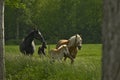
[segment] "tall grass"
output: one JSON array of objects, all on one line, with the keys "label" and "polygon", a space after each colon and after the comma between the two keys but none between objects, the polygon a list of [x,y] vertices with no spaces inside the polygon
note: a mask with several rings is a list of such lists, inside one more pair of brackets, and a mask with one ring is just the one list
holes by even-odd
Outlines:
[{"label": "tall grass", "polygon": [[[55,63],[51,63],[49,57],[47,57],[41,58],[37,53],[37,49],[33,56],[28,56],[22,55],[19,51],[18,46],[7,46],[5,47],[6,51],[5,57],[6,71],[6,76],[7,80],[100,80],[101,74],[101,44],[84,44],[82,48],[78,53],[76,58],[74,64],[72,64],[71,66],[70,61],[68,58],[66,62],[60,63],[56,61]],[[50,45],[48,49],[53,48],[56,46],[54,45]],[[48,52],[48,50],[45,51]],[[37,47],[38,49],[38,46]]]}]

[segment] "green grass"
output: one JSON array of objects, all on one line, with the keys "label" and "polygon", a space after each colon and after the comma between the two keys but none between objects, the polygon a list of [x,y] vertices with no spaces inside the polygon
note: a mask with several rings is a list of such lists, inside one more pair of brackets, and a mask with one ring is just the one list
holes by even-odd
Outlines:
[{"label": "green grass", "polygon": [[[36,51],[33,56],[26,56],[22,55],[19,51],[19,47],[17,46],[5,46],[5,52],[6,72],[6,76],[7,80],[101,80],[101,49],[102,45],[100,44],[83,44],[81,51],[80,49],[79,51],[76,58],[75,57],[75,61],[73,65],[70,64],[70,60],[68,58],[66,62],[60,63],[56,61],[55,63],[50,63],[50,61],[48,57],[40,58],[37,53],[38,46],[36,46]],[[55,45],[49,45],[47,50],[46,51],[47,53],[49,49],[54,48],[55,48]],[[47,54],[48,56],[48,53]]]}]

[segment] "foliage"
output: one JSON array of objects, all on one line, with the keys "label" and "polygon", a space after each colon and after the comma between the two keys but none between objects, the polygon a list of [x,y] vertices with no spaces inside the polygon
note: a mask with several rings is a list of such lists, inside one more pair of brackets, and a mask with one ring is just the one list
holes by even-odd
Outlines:
[{"label": "foliage", "polygon": [[[102,12],[102,1],[100,0],[85,0],[87,1],[81,0],[6,0],[5,11],[5,36],[6,42],[14,39],[15,40],[20,40],[27,35],[30,30],[34,27],[38,27],[48,43],[55,43],[60,39],[67,39],[71,36],[77,33],[82,35],[84,44],[85,43],[100,43],[101,41],[101,30]],[[17,35],[16,34],[20,33]],[[16,39],[16,35],[17,37]]]},{"label": "foliage", "polygon": [[[21,55],[21,54],[18,49],[18,46],[6,46],[6,54],[5,58],[6,66],[6,79],[9,80],[101,80],[101,48],[101,44],[84,44],[82,50],[79,51],[77,56],[73,65],[70,64],[70,60],[68,58],[66,62],[60,63],[56,61],[55,63],[51,63],[49,57],[46,57],[50,55],[47,53],[47,56],[42,58],[39,57],[37,53],[37,49],[33,56],[27,56]],[[55,45],[49,45],[49,47],[50,49],[55,47]],[[45,51],[47,52],[47,50]],[[37,47],[38,49],[38,46]]]}]

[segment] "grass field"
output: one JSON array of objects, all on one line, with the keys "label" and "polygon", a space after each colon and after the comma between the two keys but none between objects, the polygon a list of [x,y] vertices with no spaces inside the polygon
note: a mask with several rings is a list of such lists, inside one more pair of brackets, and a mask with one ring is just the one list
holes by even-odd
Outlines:
[{"label": "grass field", "polygon": [[[100,44],[83,44],[81,51],[80,49],[75,60],[74,64],[72,64],[71,66],[70,61],[68,58],[66,62],[60,63],[56,61],[55,63],[50,63],[50,61],[49,57],[47,57],[41,58],[37,53],[38,46],[36,46],[36,51],[33,56],[26,56],[22,55],[19,51],[19,47],[17,46],[5,46],[5,56],[6,74],[6,80],[101,80],[101,49],[102,45]],[[55,47],[55,45],[50,45],[49,44],[48,49],[50,49]],[[45,51],[48,52],[48,50]],[[48,53],[47,54],[48,56]]]}]

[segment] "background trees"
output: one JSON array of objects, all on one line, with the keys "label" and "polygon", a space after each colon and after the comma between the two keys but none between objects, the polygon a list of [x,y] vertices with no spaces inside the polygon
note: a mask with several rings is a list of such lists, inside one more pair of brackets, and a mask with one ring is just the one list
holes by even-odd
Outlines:
[{"label": "background trees", "polygon": [[6,0],[5,11],[5,36],[6,44],[12,43],[13,42],[17,44],[23,37],[25,37],[32,28],[32,27],[37,26],[45,37],[46,41],[49,43],[55,43],[60,39],[66,38],[67,39],[71,36],[77,33],[81,34],[84,40],[84,43],[100,43],[101,41],[101,28],[100,26],[102,18],[102,1],[100,0],[86,0],[88,1],[80,0],[15,0],[17,1],[11,0]]}]

